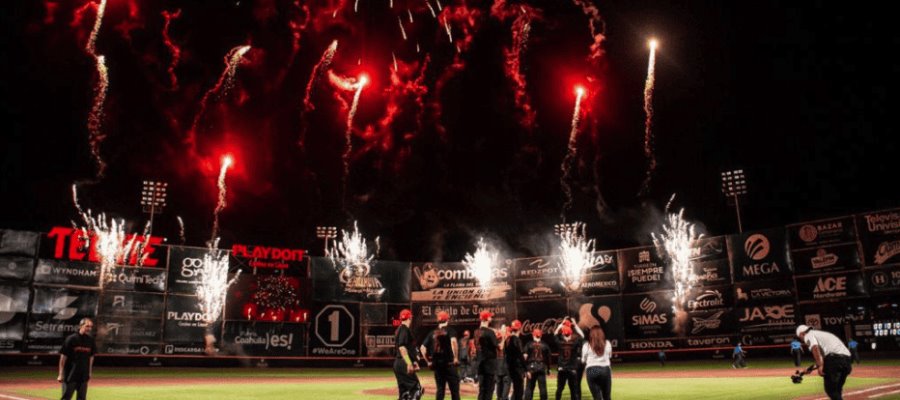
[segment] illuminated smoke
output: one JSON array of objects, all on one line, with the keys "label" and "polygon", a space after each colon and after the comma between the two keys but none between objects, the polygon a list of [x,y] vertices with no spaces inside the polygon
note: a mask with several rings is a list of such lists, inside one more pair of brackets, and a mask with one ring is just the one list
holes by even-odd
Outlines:
[{"label": "illuminated smoke", "polygon": [[576,291],[580,289],[584,273],[592,267],[600,262],[600,256],[595,254],[595,240],[586,240],[585,234],[586,224],[575,221],[571,229],[567,229],[560,233],[561,242],[559,248],[560,255],[558,263],[562,276],[562,283],[569,291]]},{"label": "illuminated smoke", "polygon": [[565,222],[565,215],[572,204],[572,190],[569,182],[571,165],[577,153],[577,136],[580,119],[581,109],[581,103],[586,90],[580,86],[576,88],[576,100],[571,124],[571,128],[568,143],[568,151],[561,165],[561,170],[562,174],[560,182],[565,198],[561,217]]},{"label": "illuminated smoke", "polygon": [[216,96],[220,98],[225,96],[229,90],[233,87],[235,74],[243,56],[252,48],[248,45],[236,46],[228,52],[224,58],[225,68],[222,73],[217,82],[210,90],[205,93],[201,100],[199,109],[194,118],[191,128],[188,133],[188,137],[185,141],[193,148],[196,143],[196,134],[202,117],[205,113],[209,101],[212,96]]},{"label": "illuminated smoke", "polygon": [[655,171],[657,162],[653,147],[652,123],[653,119],[653,107],[652,102],[655,85],[655,55],[657,44],[656,40],[649,41],[650,52],[647,76],[645,83],[644,94],[645,127],[644,148],[644,152],[648,162],[648,167],[645,178],[642,184],[641,194],[645,194],[649,190],[650,182]]},{"label": "illuminated smoke", "polygon": [[469,253],[466,254],[462,263],[466,268],[476,279],[483,290],[489,289],[494,275],[494,271],[499,262],[499,256],[496,251],[489,249],[483,237],[479,239],[475,254]]},{"label": "illuminated smoke", "polygon": [[340,272],[346,271],[359,276],[367,276],[370,271],[372,262],[375,258],[380,250],[379,245],[379,236],[374,239],[375,251],[370,255],[366,238],[359,231],[357,222],[354,221],[352,233],[342,229],[340,240],[335,242],[330,249],[326,249],[326,256],[330,258],[336,269]]},{"label": "illuminated smoke", "polygon": [[196,287],[196,294],[198,298],[199,307],[207,326],[217,321],[220,316],[224,306],[228,289],[236,280],[240,274],[239,270],[229,282],[228,273],[230,267],[228,252],[217,250],[218,237],[212,242],[208,252],[204,256],[203,261],[197,273],[199,280]]},{"label": "illuminated smoke", "polygon": [[539,11],[527,6],[509,6],[505,0],[500,0],[495,2],[491,9],[491,15],[502,22],[514,17],[511,28],[512,36],[512,45],[504,49],[506,58],[504,72],[512,84],[516,106],[521,113],[520,122],[523,127],[527,129],[533,128],[536,116],[527,92],[526,78],[523,69],[523,58],[527,50],[528,42],[531,29],[532,17],[540,18]]},{"label": "illuminated smoke", "polygon": [[219,215],[225,208],[227,204],[226,201],[227,190],[225,181],[227,170],[231,167],[233,160],[231,156],[224,156],[222,160],[220,171],[217,182],[218,192],[218,199],[216,207],[214,211],[214,218],[211,243],[213,243],[217,241],[219,229]]},{"label": "illuminated smoke", "polygon": [[104,114],[104,106],[109,84],[108,72],[105,62],[105,56],[97,54],[96,47],[97,37],[103,21],[107,0],[101,0],[96,9],[96,15],[92,31],[91,32],[85,49],[88,54],[94,58],[96,71],[98,76],[98,80],[94,88],[94,98],[92,107],[88,117],[87,126],[89,134],[89,141],[91,152],[98,166],[97,177],[102,178],[105,172],[106,164],[103,160],[100,153],[100,146],[107,136],[101,131]]},{"label": "illuminated smoke", "polygon": [[591,34],[593,41],[590,47],[589,60],[596,64],[598,63],[605,53],[603,49],[603,43],[605,40],[605,24],[599,11],[596,7],[590,0],[573,0],[573,3],[581,8],[584,14],[588,17]]},{"label": "illuminated smoke", "polygon": [[181,10],[179,9],[174,12],[170,12],[165,10],[161,13],[165,20],[162,35],[165,46],[167,47],[171,54],[171,60],[167,69],[170,80],[171,90],[178,90],[178,81],[175,69],[180,61],[181,51],[180,47],[174,43],[169,35],[170,27],[172,20],[180,18]]},{"label": "illuminated smoke", "polygon": [[404,41],[407,40],[407,36],[404,28],[402,20],[400,16],[397,17],[398,21],[398,24]]},{"label": "illuminated smoke", "polygon": [[695,225],[684,220],[683,215],[683,209],[676,214],[672,213],[667,215],[660,234],[652,233],[653,243],[657,248],[669,260],[669,267],[672,271],[675,288],[673,300],[673,310],[677,312],[683,312],[684,303],[686,294],[692,289],[697,282],[698,278],[694,273],[691,263],[691,243],[703,237],[698,233]]}]

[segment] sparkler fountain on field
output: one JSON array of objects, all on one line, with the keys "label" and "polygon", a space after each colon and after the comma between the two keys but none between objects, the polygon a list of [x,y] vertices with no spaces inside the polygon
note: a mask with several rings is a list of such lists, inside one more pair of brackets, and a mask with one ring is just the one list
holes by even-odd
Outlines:
[{"label": "sparkler fountain on field", "polygon": [[[495,283],[494,280],[500,260],[498,252],[486,243],[483,237],[479,239],[475,252],[466,254],[462,262],[468,272],[475,278],[478,283],[481,293],[478,297],[487,300],[495,299],[501,297],[504,292],[511,289],[508,285]],[[505,324],[499,330],[500,335],[506,335]]]},{"label": "sparkler fountain on field", "polygon": [[344,285],[345,292],[349,294],[361,295],[378,300],[383,295],[385,290],[379,279],[371,274],[373,264],[376,256],[380,250],[378,237],[374,239],[375,251],[370,253],[366,239],[358,228],[358,224],[354,221],[353,232],[342,230],[340,240],[335,241],[331,248],[327,250],[326,256],[330,258],[338,274],[339,281]]},{"label": "sparkler fountain on field", "polygon": [[675,333],[680,334],[686,333],[687,315],[684,308],[687,294],[698,283],[698,278],[694,273],[691,262],[692,242],[702,238],[702,234],[697,233],[697,226],[683,219],[683,209],[676,213],[668,214],[662,228],[662,233],[652,233],[653,241],[659,252],[667,258],[674,282],[673,311],[675,315]]},{"label": "sparkler fountain on field", "polygon": [[586,224],[579,222],[574,222],[569,229],[564,229],[560,234],[559,258],[558,263],[561,274],[561,280],[564,287],[571,292],[576,292],[580,290],[585,272],[589,271],[589,269],[600,262],[600,256],[596,254],[594,239],[586,240]]}]

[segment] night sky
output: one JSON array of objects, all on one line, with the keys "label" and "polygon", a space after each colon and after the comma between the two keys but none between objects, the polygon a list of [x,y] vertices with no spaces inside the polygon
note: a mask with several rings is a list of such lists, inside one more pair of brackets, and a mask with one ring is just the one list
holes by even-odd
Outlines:
[{"label": "night sky", "polygon": [[[171,185],[168,206],[156,221],[155,232],[178,242],[177,215],[185,220],[188,244],[201,245],[210,236],[220,156],[232,152],[238,164],[228,174],[228,205],[221,217],[223,242],[322,249],[314,234],[316,225],[348,226],[355,218],[368,236],[381,235],[382,259],[458,261],[482,234],[498,243],[509,257],[551,253],[552,224],[561,222],[560,164],[566,152],[577,83],[588,87],[572,176],[574,202],[566,221],[584,221],[602,249],[647,244],[672,193],[674,207],[715,235],[737,232],[734,211],[721,194],[719,173],[726,169],[745,168],[751,192],[742,206],[745,230],[900,205],[896,189],[898,140],[894,120],[899,67],[894,53],[900,42],[893,15],[885,10],[830,2],[596,1],[606,34],[598,57],[591,58],[592,31],[583,9],[570,0],[508,1],[491,14],[492,1],[443,0],[445,12],[437,22],[422,0],[373,0],[346,1],[220,0],[163,1],[109,0],[96,51],[106,56],[110,82],[102,130],[107,136],[100,149],[109,170],[98,182],[85,126],[98,76],[84,46],[94,22],[94,11],[74,17],[84,1],[10,1],[0,18],[5,76],[0,82],[3,120],[0,228],[46,231],[76,218],[69,186],[79,181],[82,206],[143,224],[139,202],[141,179],[165,180]],[[329,44],[337,38],[340,44],[330,70],[340,77],[367,73],[374,81],[363,90],[354,129],[352,162],[344,210],[341,180],[347,110],[342,106],[354,93],[336,89],[326,77],[313,86],[313,111],[304,112],[303,100],[311,72]],[[658,165],[646,196],[638,196],[645,173],[643,93],[650,36],[658,37],[653,131]],[[520,57],[527,99],[536,119],[529,124],[507,73],[516,13],[528,10],[532,28]],[[229,49],[246,44],[253,46],[238,67],[231,91],[212,97],[200,119],[195,150],[185,141],[203,96],[220,78]],[[167,33],[180,52],[175,88],[168,71],[173,55],[164,40],[162,11],[180,11]],[[401,68],[391,85],[392,50]],[[449,19],[455,43],[450,43],[442,24]],[[404,42],[397,22],[399,15],[410,38]]]}]

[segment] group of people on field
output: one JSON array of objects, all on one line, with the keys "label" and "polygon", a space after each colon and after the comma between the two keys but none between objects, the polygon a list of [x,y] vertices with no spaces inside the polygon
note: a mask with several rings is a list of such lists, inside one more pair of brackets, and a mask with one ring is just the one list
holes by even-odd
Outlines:
[{"label": "group of people on field", "polygon": [[593,399],[609,400],[611,393],[610,358],[613,349],[601,326],[594,326],[585,334],[572,317],[564,317],[550,338],[544,338],[544,332],[540,328],[532,329],[528,343],[523,340],[522,323],[516,319],[508,326],[492,327],[494,313],[485,310],[479,314],[480,326],[470,334],[464,333],[461,340],[457,339],[456,331],[450,326],[450,315],[444,311],[437,314],[438,326],[426,336],[420,345],[416,345],[411,329],[413,317],[411,310],[402,310],[399,315],[400,325],[395,336],[397,352],[393,370],[396,377],[401,400],[418,400],[425,393],[416,374],[419,368],[416,357],[420,356],[433,371],[437,388],[436,399],[442,400],[448,388],[452,400],[460,399],[460,383],[462,379],[477,380],[479,400],[488,400],[496,397],[503,400],[531,400],[537,387],[541,400],[548,400],[547,382],[552,362],[549,341],[558,349],[556,399],[560,400],[567,386],[571,399],[581,399],[581,383],[585,376]]}]

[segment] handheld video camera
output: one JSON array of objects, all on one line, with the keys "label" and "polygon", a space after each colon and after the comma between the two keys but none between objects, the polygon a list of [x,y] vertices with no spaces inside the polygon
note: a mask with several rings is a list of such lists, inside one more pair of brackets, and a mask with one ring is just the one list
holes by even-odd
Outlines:
[{"label": "handheld video camera", "polygon": [[813,364],[803,371],[798,370],[791,376],[791,380],[794,384],[798,384],[802,383],[803,379],[803,376],[809,374],[813,371],[817,369],[818,367],[817,365]]}]

